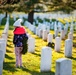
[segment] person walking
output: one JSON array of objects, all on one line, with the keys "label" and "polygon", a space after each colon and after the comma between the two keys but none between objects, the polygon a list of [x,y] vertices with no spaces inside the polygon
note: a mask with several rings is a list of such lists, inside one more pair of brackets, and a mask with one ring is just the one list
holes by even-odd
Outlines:
[{"label": "person walking", "polygon": [[23,45],[22,40],[23,42],[23,37],[26,37],[28,40],[28,38],[25,28],[21,25],[22,19],[18,19],[18,20],[14,22],[13,27],[14,25],[14,29],[13,34],[14,34],[13,38],[13,42],[15,49],[16,63],[16,67],[22,67],[22,55]]}]

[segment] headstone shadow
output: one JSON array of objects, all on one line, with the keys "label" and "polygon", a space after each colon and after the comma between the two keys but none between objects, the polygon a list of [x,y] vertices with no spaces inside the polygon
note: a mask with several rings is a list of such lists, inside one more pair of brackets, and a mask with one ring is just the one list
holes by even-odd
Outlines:
[{"label": "headstone shadow", "polygon": [[17,71],[17,70],[14,65],[16,63],[14,62],[4,62],[3,65],[3,69],[8,71],[13,72]]},{"label": "headstone shadow", "polygon": [[11,57],[6,54],[5,53],[5,58],[10,59],[10,60],[14,59],[14,57],[13,59],[11,55]]},{"label": "headstone shadow", "polygon": [[43,72],[33,71],[30,70],[25,67],[21,69],[24,71],[27,71],[28,72],[32,75],[55,75],[55,73],[51,71],[47,72]]}]

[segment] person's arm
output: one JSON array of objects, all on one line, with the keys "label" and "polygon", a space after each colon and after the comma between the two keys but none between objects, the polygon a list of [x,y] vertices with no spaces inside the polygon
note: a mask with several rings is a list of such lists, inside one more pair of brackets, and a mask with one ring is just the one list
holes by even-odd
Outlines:
[{"label": "person's arm", "polygon": [[13,44],[16,44],[17,40],[17,35],[14,35],[13,40]]}]

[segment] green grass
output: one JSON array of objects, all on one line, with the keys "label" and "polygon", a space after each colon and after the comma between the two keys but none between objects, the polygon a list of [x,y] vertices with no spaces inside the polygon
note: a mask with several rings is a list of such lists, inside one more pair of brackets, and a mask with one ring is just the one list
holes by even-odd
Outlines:
[{"label": "green grass", "polygon": [[[40,66],[41,52],[42,47],[47,45],[47,42],[42,40],[42,39],[35,35],[28,29],[25,27],[27,31],[30,35],[36,39],[35,42],[35,53],[30,53],[26,52],[28,53],[22,56],[23,64],[24,68],[20,69],[21,68],[15,68],[15,57],[14,50],[14,46],[12,40],[13,42],[13,26],[12,25],[13,23],[10,25],[8,38],[6,52],[5,59],[3,65],[3,75],[55,75],[56,60],[59,58],[65,58],[64,53],[64,45],[65,41],[64,43],[65,40],[60,41],[62,42],[61,45],[61,51],[59,52],[55,52],[54,48],[52,48],[52,63],[51,67],[50,72],[40,72]],[[72,75],[76,75],[76,31],[74,32],[73,47],[72,54],[72,58],[68,58],[72,60]],[[0,29],[1,33],[0,31],[1,34],[4,28],[4,25],[2,25],[1,27],[0,25]],[[53,33],[53,31],[49,31],[52,33]],[[54,38],[53,42],[55,40]],[[67,35],[66,38],[67,40]]]}]

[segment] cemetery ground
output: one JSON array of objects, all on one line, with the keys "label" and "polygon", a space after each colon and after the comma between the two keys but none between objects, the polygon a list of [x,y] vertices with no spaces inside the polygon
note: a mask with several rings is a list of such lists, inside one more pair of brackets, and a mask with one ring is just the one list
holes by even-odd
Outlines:
[{"label": "cemetery ground", "polygon": [[[64,55],[64,51],[65,41],[66,38],[67,40],[67,34],[66,37],[64,40],[61,41],[61,48],[60,52],[56,52],[53,47],[52,50],[52,59],[51,68],[50,72],[40,72],[40,66],[41,52],[42,47],[46,46],[47,45],[47,41],[44,41],[32,32],[27,28],[25,27],[27,31],[30,35],[36,39],[35,42],[35,53],[31,53],[27,52],[26,54],[22,56],[23,66],[25,67],[21,68],[16,68],[15,65],[15,57],[14,50],[14,46],[12,40],[13,42],[13,27],[11,22],[10,24],[8,36],[7,46],[6,49],[6,53],[3,65],[3,75],[55,75],[56,61],[58,58],[66,58]],[[72,56],[71,58],[67,58],[69,59],[73,60],[72,61],[72,75],[76,75],[76,31],[74,31],[73,40]],[[4,25],[1,25],[0,28],[0,34],[1,34],[4,28]],[[53,30],[51,30],[50,33],[54,34]],[[53,43],[55,40],[56,39],[53,39]],[[9,21],[14,22],[12,20]]]}]

